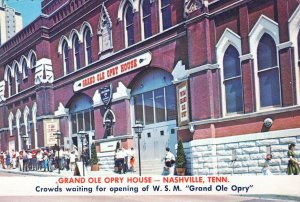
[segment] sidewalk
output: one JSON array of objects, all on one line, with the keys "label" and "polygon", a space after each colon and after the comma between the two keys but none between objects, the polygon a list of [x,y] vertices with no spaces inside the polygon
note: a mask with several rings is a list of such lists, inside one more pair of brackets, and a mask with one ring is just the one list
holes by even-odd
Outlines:
[{"label": "sidewalk", "polygon": [[[73,171],[61,170],[60,169],[60,174],[59,174],[57,169],[52,172],[36,171],[31,171],[23,172],[18,169],[4,169],[0,168],[0,172],[4,173],[8,173],[20,175],[31,176],[50,177],[70,177],[74,176],[74,175]],[[128,172],[125,174],[120,174],[116,173],[112,170],[101,170],[101,169],[98,171],[91,171],[91,169],[88,165],[88,167],[85,167],[84,173],[85,171],[85,176],[128,176],[128,175],[137,176],[138,174],[137,172],[131,173],[133,172]]]}]

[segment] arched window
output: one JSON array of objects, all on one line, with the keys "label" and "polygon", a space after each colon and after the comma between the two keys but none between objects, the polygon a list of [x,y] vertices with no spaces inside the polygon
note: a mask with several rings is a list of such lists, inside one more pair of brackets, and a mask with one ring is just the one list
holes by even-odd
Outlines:
[{"label": "arched window", "polygon": [[13,127],[14,115],[11,113],[10,113],[8,118],[8,122],[9,132],[10,136],[13,136]]},{"label": "arched window", "polygon": [[280,92],[279,75],[279,69],[277,59],[277,50],[276,45],[272,37],[268,34],[264,34],[260,40],[258,46],[257,50],[258,64],[258,75],[259,81],[260,99],[260,103],[261,107],[276,106],[281,104]]},{"label": "arched window", "polygon": [[156,70],[139,78],[139,79],[134,86],[132,92],[134,107],[134,111],[135,121],[141,121],[146,125],[168,121],[175,120],[177,116],[176,103],[176,91],[175,86],[172,84],[173,76],[163,70]]},{"label": "arched window", "polygon": [[170,28],[172,25],[171,15],[171,11],[170,0],[161,0],[161,12],[162,26],[163,30]]},{"label": "arched window", "polygon": [[30,64],[31,66],[30,67],[31,69],[35,67],[36,65],[36,55],[34,54],[33,53],[30,59]]},{"label": "arched window", "polygon": [[225,52],[223,62],[223,79],[224,77],[223,83],[225,90],[226,108],[226,112],[229,113],[233,113],[242,112],[243,110],[243,93],[241,71],[239,55],[238,51],[231,45],[230,45]]},{"label": "arched window", "polygon": [[298,63],[300,66],[300,31],[299,29],[298,36]]},{"label": "arched window", "polygon": [[91,62],[92,64],[92,37],[90,29],[86,29],[84,33],[85,43],[85,49],[86,61],[86,65],[90,64]]},{"label": "arched window", "polygon": [[24,59],[22,63],[23,78],[27,78],[28,76],[28,66],[26,60]]},{"label": "arched window", "polygon": [[75,68],[73,69],[80,69],[81,65],[80,64],[80,46],[79,39],[77,35],[75,35],[73,41],[74,46],[73,44],[74,58],[74,62]]},{"label": "arched window", "polygon": [[143,0],[142,5],[142,21],[144,37],[145,39],[151,36],[152,35],[151,20],[151,9],[150,0]]},{"label": "arched window", "polygon": [[17,94],[20,90],[20,84],[22,79],[21,74],[16,66],[15,70],[15,74],[16,86],[16,92]]},{"label": "arched window", "polygon": [[127,4],[126,8],[125,9],[125,14],[126,22],[125,22],[127,42],[127,46],[133,45],[134,43],[134,26],[133,21],[134,23],[134,18],[133,9],[131,4]]},{"label": "arched window", "polygon": [[8,85],[8,95],[9,97],[13,95],[13,79],[11,70],[8,70],[8,74],[7,77],[8,81],[7,79]]},{"label": "arched window", "polygon": [[63,54],[63,60],[65,72],[67,74],[71,73],[72,71],[70,67],[69,54],[69,49],[68,45],[66,41],[64,41],[62,46]]},{"label": "arched window", "polygon": [[82,130],[87,132],[95,130],[94,119],[94,117],[93,102],[91,98],[83,94],[79,95],[77,95],[71,99],[71,100],[67,106],[69,108],[71,125],[71,131],[72,140],[74,145],[78,146],[78,132]]}]

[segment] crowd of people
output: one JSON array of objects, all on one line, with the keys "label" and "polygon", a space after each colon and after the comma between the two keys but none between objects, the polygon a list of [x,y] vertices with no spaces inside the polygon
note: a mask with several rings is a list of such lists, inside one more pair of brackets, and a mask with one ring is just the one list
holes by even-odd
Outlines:
[{"label": "crowd of people", "polygon": [[87,166],[89,157],[87,148],[85,147],[83,152],[79,155],[76,146],[71,151],[62,147],[59,148],[56,144],[55,146],[48,148],[40,148],[28,150],[15,151],[15,150],[0,152],[0,157],[1,165],[2,169],[18,169],[23,172],[33,171],[37,171],[52,172],[56,169],[74,171],[76,162],[82,158]]},{"label": "crowd of people", "polygon": [[120,173],[124,173],[124,174],[129,171],[135,172],[135,152],[134,148],[132,148],[128,151],[127,151],[123,148],[118,148],[115,154],[115,172]]}]

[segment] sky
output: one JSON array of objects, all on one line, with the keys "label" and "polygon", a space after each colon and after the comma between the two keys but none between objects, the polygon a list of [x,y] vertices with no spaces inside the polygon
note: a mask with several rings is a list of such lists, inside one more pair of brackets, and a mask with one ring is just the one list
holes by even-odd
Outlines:
[{"label": "sky", "polygon": [[23,27],[27,26],[28,24],[38,17],[41,13],[41,1],[43,0],[5,0],[6,4],[15,9],[22,14],[23,22]]}]

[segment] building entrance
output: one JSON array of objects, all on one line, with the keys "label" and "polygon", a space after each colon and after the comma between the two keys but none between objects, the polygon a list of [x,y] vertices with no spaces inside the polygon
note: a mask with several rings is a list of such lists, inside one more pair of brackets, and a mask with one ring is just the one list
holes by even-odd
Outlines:
[{"label": "building entrance", "polygon": [[[175,87],[172,83],[173,78],[171,74],[163,70],[158,69],[150,72],[141,77],[134,87],[132,91],[131,105],[133,109],[132,118],[134,123],[137,121],[143,123],[144,127],[141,137],[140,143],[141,151],[141,158],[144,160],[155,160],[162,159],[165,154],[165,148],[170,147],[171,151],[175,153],[175,145],[177,141],[177,137],[175,132],[177,112],[176,107],[176,94]],[[137,138],[135,138],[135,144],[137,149]]]},{"label": "building entrance", "polygon": [[[157,125],[153,125],[153,129],[152,127],[145,127],[141,136],[140,144],[141,148],[141,159],[146,160],[161,160],[164,158],[165,154],[165,147],[169,147],[174,154],[175,150],[175,146],[177,141],[177,136],[175,132],[176,122],[174,121],[170,121]],[[137,145],[137,138],[135,138],[135,145]]]}]

